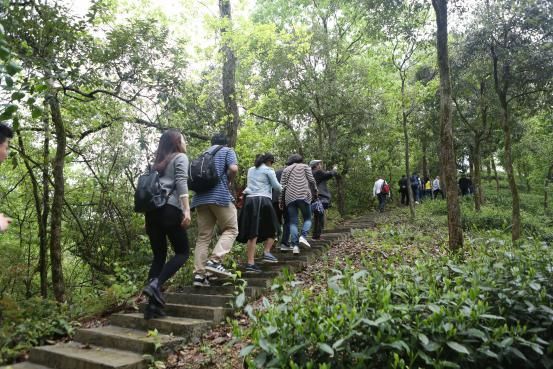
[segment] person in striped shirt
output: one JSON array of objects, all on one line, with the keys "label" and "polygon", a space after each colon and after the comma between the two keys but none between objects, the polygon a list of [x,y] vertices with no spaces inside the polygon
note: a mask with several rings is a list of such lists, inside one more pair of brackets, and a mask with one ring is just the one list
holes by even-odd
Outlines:
[{"label": "person in striped shirt", "polygon": [[[220,146],[224,146],[215,155],[214,159],[219,181],[215,187],[200,193],[196,193],[192,199],[191,208],[196,210],[198,231],[194,257],[194,280],[193,285],[197,287],[209,286],[209,282],[206,276],[207,272],[224,277],[228,277],[232,275],[222,264],[223,258],[230,250],[238,234],[237,209],[233,203],[234,199],[229,189],[229,184],[238,171],[237,156],[233,149],[228,147],[228,140],[225,134],[217,134],[212,137],[211,146],[208,151],[213,152]],[[221,234],[208,260],[208,249],[213,237],[215,225],[217,226]]]},{"label": "person in striped shirt", "polygon": [[[309,249],[310,245],[306,238],[312,224],[311,215],[311,206],[312,199],[317,197],[317,186],[310,167],[303,163],[303,157],[298,154],[293,154],[288,160],[289,165],[284,170],[282,174],[281,183],[283,189],[280,196],[280,204],[282,208],[286,207],[288,214],[290,227],[291,243],[290,248],[287,250],[280,248],[283,251],[292,250],[295,255],[300,254],[299,245],[300,243]],[[300,235],[298,230],[299,216],[300,211],[303,218],[303,226]]]}]

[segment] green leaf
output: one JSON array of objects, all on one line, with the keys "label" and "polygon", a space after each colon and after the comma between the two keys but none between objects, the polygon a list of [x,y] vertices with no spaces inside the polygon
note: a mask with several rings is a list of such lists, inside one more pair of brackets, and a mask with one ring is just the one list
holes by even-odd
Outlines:
[{"label": "green leaf", "polygon": [[322,352],[328,353],[331,357],[334,356],[334,351],[328,344],[324,343],[319,343],[318,346],[319,350],[324,351]]},{"label": "green leaf", "polygon": [[4,76],[6,82],[6,86],[9,88],[13,87],[13,80],[9,75],[5,75],[7,76]]},{"label": "green leaf", "polygon": [[9,61],[5,66],[7,73],[12,76],[19,72],[22,68],[17,64],[13,61]]},{"label": "green leaf", "polygon": [[428,308],[434,313],[440,313],[440,307],[435,304],[431,304],[433,303],[429,304],[428,303]]},{"label": "green leaf", "polygon": [[0,59],[5,60],[10,56],[10,50],[5,47],[1,46],[0,47]]},{"label": "green leaf", "polygon": [[254,350],[255,346],[253,345],[249,345],[241,349],[240,353],[240,357],[244,357],[248,355]]},{"label": "green leaf", "polygon": [[489,314],[481,314],[480,317],[485,319],[498,320],[506,320],[503,317],[495,315]]},{"label": "green leaf", "polygon": [[466,354],[469,355],[470,353],[466,347],[454,341],[448,341],[446,344],[452,349],[460,353]]},{"label": "green leaf", "polygon": [[235,302],[237,308],[240,308],[244,306],[246,299],[245,293],[243,292],[236,297]]},{"label": "green leaf", "polygon": [[43,109],[40,107],[36,105],[33,105],[31,109],[31,115],[33,119],[37,119],[41,117],[43,113]]},{"label": "green leaf", "polygon": [[533,290],[538,291],[541,289],[541,285],[540,284],[536,282],[533,282],[528,285],[533,289]]},{"label": "green leaf", "polygon": [[423,346],[425,350],[425,351],[432,352],[433,352],[441,348],[441,345],[435,342],[431,341],[428,344]]},{"label": "green leaf", "polygon": [[25,93],[18,91],[13,93],[12,92],[11,98],[14,100],[18,101],[25,97]]},{"label": "green leaf", "polygon": [[487,339],[486,334],[482,331],[478,329],[474,328],[470,328],[465,332],[468,336],[475,337],[482,339],[484,341],[488,340]]},{"label": "green leaf", "polygon": [[428,345],[430,341],[429,341],[428,337],[424,334],[423,333],[419,333],[418,337],[421,342],[424,346]]}]

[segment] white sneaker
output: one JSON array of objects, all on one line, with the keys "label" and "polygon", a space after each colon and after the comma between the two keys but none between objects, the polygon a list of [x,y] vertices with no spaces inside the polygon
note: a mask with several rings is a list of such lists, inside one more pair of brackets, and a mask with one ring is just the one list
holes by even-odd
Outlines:
[{"label": "white sneaker", "polygon": [[298,246],[293,246],[293,253],[294,255],[298,255],[300,254],[300,250]]},{"label": "white sneaker", "polygon": [[299,239],[299,243],[300,243],[307,247],[307,248],[311,248],[311,247],[307,240],[302,236],[300,236]]}]

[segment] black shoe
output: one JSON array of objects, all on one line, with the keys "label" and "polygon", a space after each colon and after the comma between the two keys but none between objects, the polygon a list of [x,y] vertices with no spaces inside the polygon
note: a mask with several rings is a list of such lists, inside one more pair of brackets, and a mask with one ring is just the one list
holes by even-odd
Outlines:
[{"label": "black shoe", "polygon": [[151,299],[155,300],[159,305],[163,306],[167,303],[166,302],[159,288],[158,283],[158,278],[154,279],[143,289],[143,293],[146,295]]},{"label": "black shoe", "polygon": [[253,273],[257,274],[262,273],[262,270],[255,264],[246,264],[245,270],[246,268],[246,273]]},{"label": "black shoe", "polygon": [[150,302],[146,307],[144,313],[144,319],[147,320],[153,319],[162,318],[166,316],[166,314],[162,307],[153,302]]},{"label": "black shoe", "polygon": [[194,277],[193,286],[196,287],[209,287],[210,285],[208,278],[198,274],[197,273]]}]

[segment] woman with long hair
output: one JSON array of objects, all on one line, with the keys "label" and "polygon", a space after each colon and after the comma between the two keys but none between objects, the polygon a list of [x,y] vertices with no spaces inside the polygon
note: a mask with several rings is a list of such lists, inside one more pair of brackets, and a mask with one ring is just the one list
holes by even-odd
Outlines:
[{"label": "woman with long hair", "polygon": [[272,166],[275,160],[273,154],[267,153],[257,156],[254,166],[249,168],[247,176],[247,186],[244,192],[246,199],[242,210],[239,216],[239,234],[237,238],[238,242],[247,243],[247,259],[246,272],[256,273],[260,273],[261,269],[255,263],[255,251],[257,242],[264,242],[264,255],[263,260],[266,262],[275,263],[279,261],[270,253],[279,227],[277,217],[274,209],[272,205],[272,190],[281,191],[282,188],[276,177],[275,172]]},{"label": "woman with long hair", "polygon": [[[144,319],[150,319],[165,316],[163,309],[165,305],[165,300],[161,291],[162,285],[176,273],[184,264],[189,256],[189,247],[186,229],[191,221],[187,181],[188,167],[189,162],[186,154],[186,142],[182,134],[173,128],[164,132],[160,139],[153,168],[159,172],[161,189],[167,196],[166,204],[145,214],[146,231],[148,236],[153,254],[153,259],[148,276],[149,282],[142,292],[150,298],[144,313]],[[167,237],[170,242],[175,254],[170,260],[166,262],[167,252]]]}]

